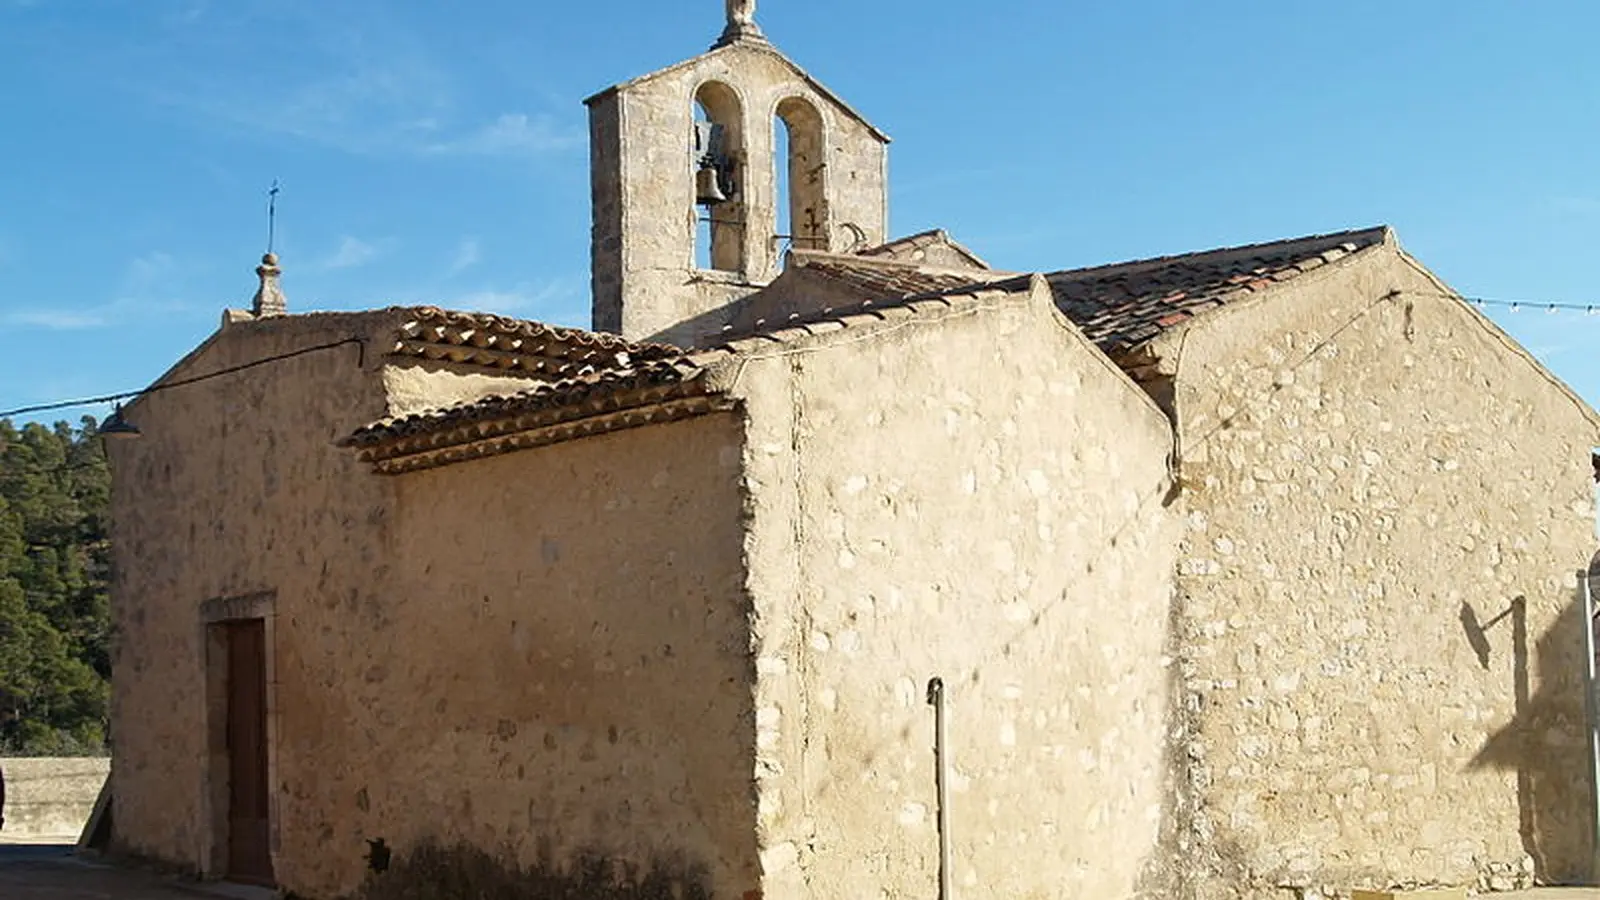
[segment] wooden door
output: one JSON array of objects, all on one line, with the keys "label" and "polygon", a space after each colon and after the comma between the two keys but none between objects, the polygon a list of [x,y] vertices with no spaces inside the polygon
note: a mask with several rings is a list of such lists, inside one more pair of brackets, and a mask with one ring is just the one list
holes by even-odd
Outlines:
[{"label": "wooden door", "polygon": [[227,623],[227,744],[229,771],[228,878],[235,881],[271,886],[274,880],[270,853],[269,838],[266,694],[267,690],[265,628],[262,619]]}]

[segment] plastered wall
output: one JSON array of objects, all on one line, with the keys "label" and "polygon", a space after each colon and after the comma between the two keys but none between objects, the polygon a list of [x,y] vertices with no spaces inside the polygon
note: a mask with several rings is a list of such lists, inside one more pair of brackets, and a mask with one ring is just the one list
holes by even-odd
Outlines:
[{"label": "plastered wall", "polygon": [[1597,442],[1593,415],[1497,331],[1388,245],[1296,280],[1254,305],[1213,313],[1160,349],[1175,383],[1187,524],[1180,567],[1186,773],[1194,808],[1183,839],[1195,853],[1176,875],[1197,897],[1296,897],[1336,888],[1428,882],[1505,889],[1537,877],[1563,882],[1584,873],[1588,852],[1583,764],[1582,644],[1575,575],[1593,554],[1590,448]]},{"label": "plastered wall", "polygon": [[924,694],[930,676],[948,683],[954,884],[962,897],[1130,897],[1156,845],[1162,809],[1163,725],[1168,697],[1163,652],[1172,587],[1175,518],[1165,508],[1170,430],[1152,403],[1056,315],[1042,284],[1032,296],[989,295],[949,314],[836,333],[749,359],[737,385],[751,416],[746,458],[752,515],[748,544],[759,687],[755,708],[763,889],[767,898],[860,895],[924,898],[935,894],[937,840],[932,715]]},{"label": "plastered wall", "polygon": [[[604,860],[616,879],[659,880],[675,896],[739,896],[757,886],[751,763],[755,730],[741,555],[740,422],[724,414],[628,431],[398,477],[390,578],[375,616],[348,619],[351,679],[367,684],[363,771],[347,780],[327,811],[341,847],[381,838],[394,852],[393,869],[370,883],[368,896],[448,894],[450,873],[473,872],[474,882],[454,889],[587,885],[585,865]],[[473,869],[481,852],[491,872]]]},{"label": "plastered wall", "polygon": [[527,374],[499,374],[485,371],[480,367],[439,361],[390,359],[383,371],[383,382],[388,397],[389,415],[398,416],[475,401],[491,395],[510,395],[534,387],[540,380]]}]

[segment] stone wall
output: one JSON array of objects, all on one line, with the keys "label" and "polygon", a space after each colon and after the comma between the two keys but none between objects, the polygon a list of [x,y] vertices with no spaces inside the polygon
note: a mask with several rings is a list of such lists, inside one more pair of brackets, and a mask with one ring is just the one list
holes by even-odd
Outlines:
[{"label": "stone wall", "polygon": [[428,360],[400,360],[391,359],[382,372],[388,403],[388,415],[398,417],[425,410],[437,409],[478,400],[490,395],[508,395],[532,388],[542,379],[527,373],[513,373],[503,374],[487,372],[480,366]]},{"label": "stone wall", "polygon": [[72,843],[76,841],[91,814],[108,775],[110,762],[107,758],[0,758],[0,771],[5,783],[4,824],[0,831],[0,841],[21,841],[48,840]]},{"label": "stone wall", "polygon": [[1178,520],[1168,512],[1170,429],[1156,406],[1056,313],[1042,280],[1027,295],[988,294],[949,311],[804,338],[748,360],[735,390],[749,403],[748,480],[753,515],[748,546],[759,685],[756,713],[764,897],[934,896],[937,865],[932,713],[924,695],[930,676],[943,677],[948,690],[955,890],[965,897],[1129,897],[1155,847],[1162,810],[1163,722],[1169,677],[1163,660]]},{"label": "stone wall", "polygon": [[[349,640],[348,622],[375,627],[384,619],[392,481],[374,477],[335,441],[387,412],[379,356],[346,345],[315,351],[207,381],[146,395],[125,412],[142,436],[111,445],[115,571],[111,597],[115,632],[113,718],[114,849],[216,877],[226,866],[226,755],[217,656],[207,653],[208,619],[238,611],[266,619],[269,664],[269,786],[277,876],[286,887],[308,894],[337,881],[343,859],[360,866],[360,847],[336,844],[339,804],[349,801],[351,772],[368,770],[376,683],[348,676],[366,655],[361,643]],[[401,313],[302,315],[229,325],[173,370],[177,377],[196,376],[357,336],[376,348],[391,340]]]},{"label": "stone wall", "polygon": [[[329,825],[320,856],[335,847],[355,858],[373,840],[392,850],[393,871],[369,876],[370,896],[465,896],[496,885],[601,892],[630,879],[662,885],[684,896],[738,897],[756,886],[753,768],[755,725],[741,556],[740,423],[721,413],[399,476],[380,606],[341,625],[349,658],[337,678],[366,686],[368,697],[355,735],[360,762],[318,812]],[[359,869],[342,868],[328,889],[346,890]],[[448,886],[465,871],[472,883]]]},{"label": "stone wall", "polygon": [[1314,896],[1313,888],[1429,883],[1507,888],[1534,875],[1558,882],[1583,874],[1587,859],[1584,772],[1581,631],[1575,575],[1594,552],[1589,453],[1598,436],[1593,414],[1475,311],[1439,295],[1444,289],[1390,244],[1293,280],[1258,302],[1209,314],[1158,349],[1175,383],[1188,526],[1181,565],[1183,775],[1192,807],[1182,837],[1194,852],[1176,875],[1199,898]]},{"label": "stone wall", "polygon": [[[496,382],[440,366],[356,365],[356,346],[309,353],[233,375],[147,396],[126,412],[143,436],[113,446],[115,547],[115,850],[218,878],[226,872],[226,707],[208,621],[243,616],[265,618],[268,644],[268,727],[273,861],[279,886],[308,897],[346,896],[366,885],[383,897],[398,877],[419,884],[457,864],[493,862],[497,878],[587,878],[599,863],[617,880],[650,873],[657,883],[740,894],[755,882],[752,767],[754,731],[740,558],[739,427],[727,415],[632,431],[396,478],[375,475],[336,441],[386,412],[386,386],[399,385],[406,403],[428,405],[496,388]],[[188,377],[361,334],[375,347],[389,340],[403,313],[313,315],[231,325],[174,370]]]},{"label": "stone wall", "polygon": [[[629,337],[685,344],[721,328],[720,308],[777,277],[784,243],[778,237],[778,192],[775,119],[780,104],[797,98],[819,114],[825,138],[825,166],[813,175],[824,180],[829,244],[812,249],[842,249],[858,240],[866,246],[882,242],[887,226],[886,141],[779,53],[764,45],[735,44],[618,87],[590,100],[593,228],[594,327]],[[711,81],[725,86],[737,100],[743,147],[737,154],[740,170],[737,214],[718,206],[719,218],[739,219],[744,263],[735,271],[701,271],[695,257],[696,218],[705,211],[695,205],[694,171],[690,156],[696,92]]]}]

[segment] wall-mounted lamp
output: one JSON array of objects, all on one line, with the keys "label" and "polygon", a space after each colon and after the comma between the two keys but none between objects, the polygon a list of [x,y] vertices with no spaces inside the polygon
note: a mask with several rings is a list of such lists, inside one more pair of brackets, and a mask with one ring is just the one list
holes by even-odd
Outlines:
[{"label": "wall-mounted lamp", "polygon": [[97,433],[101,437],[121,440],[139,437],[142,433],[137,427],[126,421],[122,414],[122,404],[117,404],[109,417],[101,423]]}]

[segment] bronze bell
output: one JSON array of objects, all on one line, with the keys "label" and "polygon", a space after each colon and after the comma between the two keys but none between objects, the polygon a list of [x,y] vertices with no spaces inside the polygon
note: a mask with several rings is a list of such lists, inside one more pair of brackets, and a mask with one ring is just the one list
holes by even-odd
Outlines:
[{"label": "bronze bell", "polygon": [[705,165],[698,169],[696,176],[696,182],[697,204],[705,206],[712,206],[725,202],[729,199],[722,189],[720,175],[716,167],[712,165]]}]

